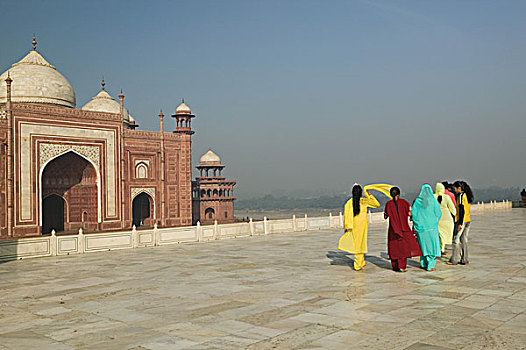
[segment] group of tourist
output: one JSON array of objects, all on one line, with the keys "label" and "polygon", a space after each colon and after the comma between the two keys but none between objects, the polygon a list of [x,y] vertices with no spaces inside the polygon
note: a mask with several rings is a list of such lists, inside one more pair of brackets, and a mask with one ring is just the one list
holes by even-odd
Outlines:
[{"label": "group of tourist", "polygon": [[464,181],[459,180],[451,184],[445,182],[436,184],[434,193],[430,184],[425,184],[421,187],[420,192],[411,205],[405,200],[400,197],[400,189],[395,186],[382,184],[368,185],[363,188],[359,185],[354,185],[352,189],[352,196],[344,205],[344,235],[340,238],[338,248],[348,252],[354,254],[354,270],[361,270],[366,264],[368,221],[367,216],[367,208],[376,208],[380,206],[378,200],[368,191],[373,190],[386,194],[391,200],[385,204],[384,218],[389,220],[389,225],[387,237],[388,253],[394,271],[407,272],[407,258],[420,256],[420,267],[428,271],[436,271],[436,259],[445,254],[446,244],[453,245],[451,257],[446,263],[452,265],[468,265],[468,236],[470,228],[470,206],[474,198],[470,186]]}]

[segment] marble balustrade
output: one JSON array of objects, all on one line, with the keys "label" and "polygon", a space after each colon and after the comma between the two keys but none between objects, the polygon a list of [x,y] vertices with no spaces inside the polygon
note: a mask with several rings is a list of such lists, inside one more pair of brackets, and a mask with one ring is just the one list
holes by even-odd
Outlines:
[{"label": "marble balustrade", "polygon": [[[263,221],[254,222],[254,221],[229,224],[217,224],[206,226],[194,226],[170,228],[158,228],[156,224],[152,229],[138,230],[134,228],[126,231],[86,234],[80,229],[78,235],[62,235],[58,236],[53,232],[50,236],[4,240],[0,241],[0,260],[11,260],[40,257],[79,254],[120,249],[130,249],[144,247],[210,241],[214,240],[259,235],[327,229],[333,228],[337,229],[343,227],[343,218],[340,212],[338,216],[330,214],[326,217],[297,217],[293,215],[292,219],[269,220],[265,217]],[[475,212],[494,210],[511,209],[512,201],[504,201],[500,202],[492,201],[493,202],[472,204],[471,210]],[[374,213],[368,213],[368,218],[371,225],[386,224],[381,211]]]}]

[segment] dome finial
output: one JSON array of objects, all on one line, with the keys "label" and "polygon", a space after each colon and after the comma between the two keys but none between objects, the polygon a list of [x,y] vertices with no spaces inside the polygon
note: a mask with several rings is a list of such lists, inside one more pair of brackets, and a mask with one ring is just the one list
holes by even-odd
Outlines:
[{"label": "dome finial", "polygon": [[11,83],[12,81],[11,77],[10,76],[10,72],[8,69],[7,74],[7,78],[5,79],[6,83]]},{"label": "dome finial", "polygon": [[184,98],[182,98],[182,103],[184,103]]},{"label": "dome finial", "polygon": [[36,37],[37,36],[33,35],[32,46],[33,44],[33,50],[36,51],[36,46],[37,44]]},{"label": "dome finial", "polygon": [[106,84],[104,78],[104,76],[102,76],[102,79],[101,84],[102,90],[105,90],[105,86]]}]

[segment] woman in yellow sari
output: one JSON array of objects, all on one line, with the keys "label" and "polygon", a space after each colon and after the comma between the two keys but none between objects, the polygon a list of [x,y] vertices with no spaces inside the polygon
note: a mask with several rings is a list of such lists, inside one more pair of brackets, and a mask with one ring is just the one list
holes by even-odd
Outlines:
[{"label": "woman in yellow sari", "polygon": [[367,207],[376,208],[380,206],[379,202],[371,195],[366,186],[365,191],[365,197],[362,197],[362,189],[360,185],[354,185],[352,189],[352,197],[346,203],[344,209],[344,228],[345,232],[339,241],[338,249],[354,254],[354,268],[357,272],[365,266],[364,254],[367,253],[367,234],[368,230]]}]

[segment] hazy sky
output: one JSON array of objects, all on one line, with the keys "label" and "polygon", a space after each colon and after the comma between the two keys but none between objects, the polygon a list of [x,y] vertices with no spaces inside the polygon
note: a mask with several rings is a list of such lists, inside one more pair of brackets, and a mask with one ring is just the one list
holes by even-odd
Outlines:
[{"label": "hazy sky", "polygon": [[[347,191],[354,182],[365,183],[384,181],[398,184],[409,191],[424,182],[463,178],[475,187],[500,186],[526,186],[526,1],[520,1],[237,1],[8,1],[0,0],[0,70],[4,71],[30,49],[33,32],[37,35],[38,49],[70,82],[75,90],[79,109],[99,91],[101,75],[105,76],[107,89],[115,98],[123,88],[126,106],[143,129],[158,130],[158,113],[172,114],[183,96],[195,114],[193,146],[194,167],[202,154],[210,147],[223,158],[226,176],[238,180],[236,188],[239,197],[288,190],[315,190]],[[169,119],[165,129],[174,129],[174,123]]]}]

